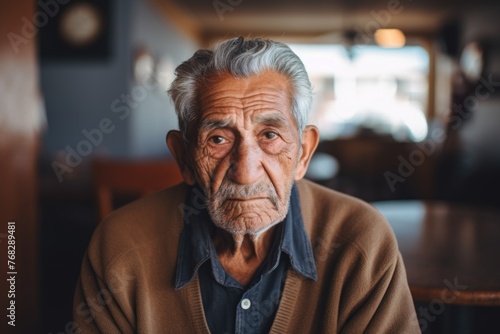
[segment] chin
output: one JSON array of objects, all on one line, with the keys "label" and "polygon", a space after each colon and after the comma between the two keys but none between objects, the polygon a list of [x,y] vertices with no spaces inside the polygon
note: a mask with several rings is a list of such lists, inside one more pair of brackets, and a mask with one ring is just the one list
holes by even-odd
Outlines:
[{"label": "chin", "polygon": [[288,205],[286,205],[286,210],[282,210],[278,211],[274,209],[273,212],[261,209],[250,212],[244,212],[232,210],[227,211],[220,207],[216,208],[218,210],[209,210],[212,220],[216,226],[224,230],[233,235],[239,235],[243,234],[254,235],[259,235],[261,234],[273,226],[281,222],[285,219],[288,209]]},{"label": "chin", "polygon": [[258,235],[264,232],[271,227],[283,221],[287,215],[293,181],[291,181],[286,190],[284,197],[280,197],[269,179],[250,185],[242,185],[236,184],[229,180],[227,180],[221,184],[219,190],[215,193],[211,193],[210,188],[206,185],[202,187],[207,197],[207,209],[212,220],[215,225],[233,235],[240,235],[245,234],[254,235]]}]

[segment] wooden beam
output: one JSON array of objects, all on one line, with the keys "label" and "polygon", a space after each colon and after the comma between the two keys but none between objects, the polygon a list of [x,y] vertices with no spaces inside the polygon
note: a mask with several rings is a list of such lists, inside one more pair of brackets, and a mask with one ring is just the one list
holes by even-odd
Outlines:
[{"label": "wooden beam", "polygon": [[[37,205],[37,159],[40,140],[41,121],[40,99],[38,83],[38,65],[36,47],[36,32],[29,34],[24,19],[31,22],[36,9],[36,2],[28,0],[7,1],[3,4],[0,22],[0,68],[0,151],[0,173],[1,177],[0,198],[0,242],[2,269],[0,284],[2,312],[2,320],[0,326],[0,333],[40,333],[39,280],[39,259],[40,253]],[[13,261],[8,266],[7,260]]]}]

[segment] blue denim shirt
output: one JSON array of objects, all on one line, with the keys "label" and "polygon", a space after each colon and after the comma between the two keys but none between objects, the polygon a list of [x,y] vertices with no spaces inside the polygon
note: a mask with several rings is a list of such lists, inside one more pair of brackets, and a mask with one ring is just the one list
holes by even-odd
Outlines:
[{"label": "blue denim shirt", "polygon": [[282,293],[287,270],[290,266],[298,273],[307,278],[317,281],[317,273],[310,240],[304,229],[300,207],[298,191],[295,184],[292,189],[289,208],[287,215],[283,222],[278,225],[277,236],[269,253],[254,275],[248,286],[242,285],[226,272],[218,260],[216,251],[209,232],[215,228],[205,207],[199,207],[202,197],[200,188],[196,186],[189,188],[184,205],[185,212],[184,219],[185,224],[180,240],[176,273],[175,289],[182,289],[198,272],[204,311],[209,328],[212,333],[268,333],[271,327],[279,304]]}]

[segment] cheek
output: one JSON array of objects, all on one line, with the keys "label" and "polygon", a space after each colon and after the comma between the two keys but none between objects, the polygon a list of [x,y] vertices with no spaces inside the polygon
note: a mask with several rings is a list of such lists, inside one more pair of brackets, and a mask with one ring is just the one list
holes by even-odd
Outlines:
[{"label": "cheek", "polygon": [[279,153],[275,155],[276,159],[280,166],[283,172],[289,172],[295,168],[297,162],[298,156],[298,152],[297,145],[293,143],[286,143],[282,148]]},{"label": "cheek", "polygon": [[260,147],[265,154],[272,156],[277,156],[281,155],[286,154],[287,148],[288,143],[282,140],[276,139],[278,140],[268,141],[261,141],[260,143]]},{"label": "cheek", "polygon": [[215,163],[214,159],[212,159],[207,149],[201,149],[196,151],[193,155],[194,155],[194,159],[196,172],[199,176],[203,182],[205,184]]},{"label": "cheek", "polygon": [[208,146],[203,149],[199,150],[195,154],[195,159],[196,171],[199,177],[199,181],[203,184],[206,189],[215,192],[218,188],[223,179],[225,174],[224,171],[225,165],[229,165],[224,158],[228,155],[227,154],[222,156],[222,158],[217,157],[219,156],[214,156],[213,152]]},{"label": "cheek", "polygon": [[218,159],[218,160],[222,159],[228,155],[232,148],[232,144],[225,144],[221,145],[207,145],[206,149],[207,155],[208,156],[213,159]]},{"label": "cheek", "polygon": [[295,162],[297,155],[299,147],[298,141],[299,141],[297,137],[290,133],[283,133],[278,139],[270,141],[262,140],[260,144],[262,150],[267,155],[276,157],[276,159],[280,161],[284,168],[291,162]]},{"label": "cheek", "polygon": [[296,164],[297,162],[297,146],[292,144],[290,145],[287,144],[286,148],[277,154],[267,155],[264,164],[268,174],[280,197],[286,196],[287,191],[294,178]]}]

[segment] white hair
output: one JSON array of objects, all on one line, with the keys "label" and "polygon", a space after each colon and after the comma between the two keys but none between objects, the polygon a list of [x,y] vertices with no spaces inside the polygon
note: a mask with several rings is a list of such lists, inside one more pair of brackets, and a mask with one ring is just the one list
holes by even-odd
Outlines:
[{"label": "white hair", "polygon": [[305,129],[312,101],[312,88],[306,71],[303,64],[297,55],[286,45],[280,42],[258,38],[245,40],[242,36],[218,43],[212,51],[204,49],[199,50],[189,59],[177,67],[175,73],[176,77],[168,91],[174,103],[179,122],[179,127],[187,143],[190,133],[199,115],[199,92],[205,80],[217,74],[227,73],[237,77],[247,77],[259,74],[267,70],[273,70],[285,76],[292,91],[291,102],[292,114],[295,119],[299,134]]}]

